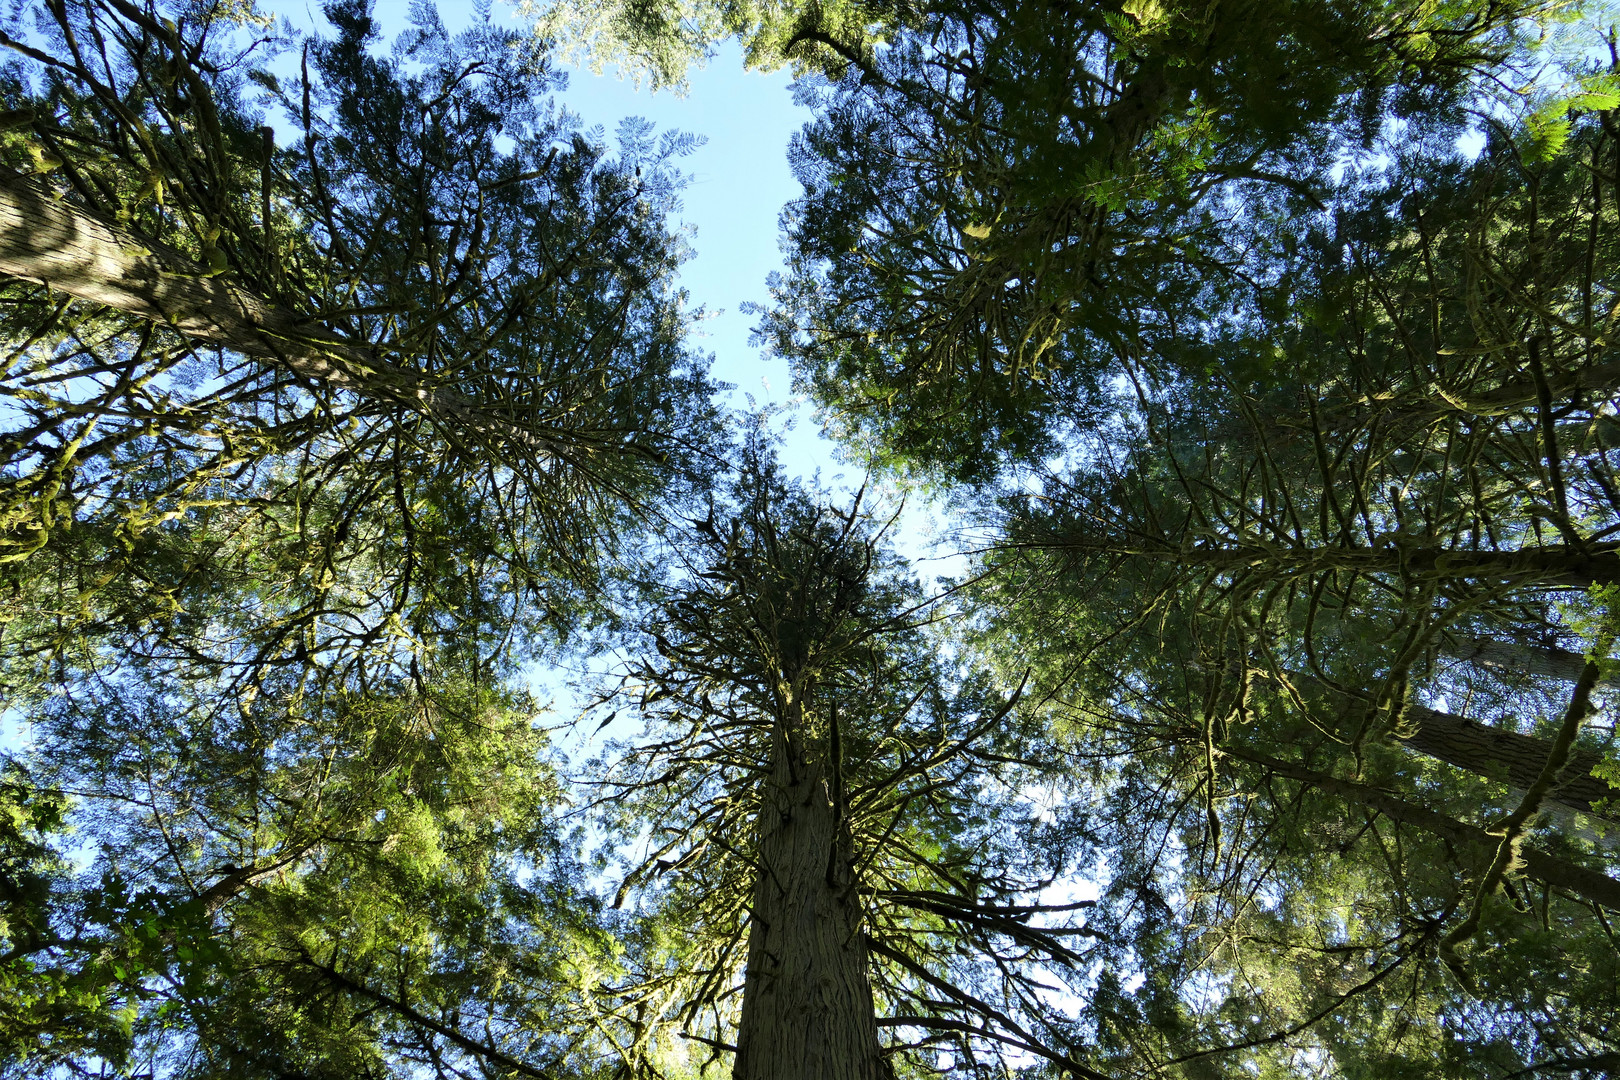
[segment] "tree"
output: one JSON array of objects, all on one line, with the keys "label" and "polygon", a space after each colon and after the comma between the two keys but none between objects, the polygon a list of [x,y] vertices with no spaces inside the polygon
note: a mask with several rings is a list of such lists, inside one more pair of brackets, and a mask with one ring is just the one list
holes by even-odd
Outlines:
[{"label": "tree", "polygon": [[[1140,394],[1126,424],[1092,440],[1086,468],[1044,478],[1041,492],[1003,519],[1010,541],[1111,569],[1129,560],[1148,597],[1187,589],[1207,611],[1204,663],[1212,683],[1229,682],[1238,715],[1253,663],[1277,686],[1318,684],[1373,706],[1357,723],[1355,742],[1385,730],[1413,739],[1421,713],[1412,711],[1410,684],[1472,630],[1495,626],[1514,633],[1528,608],[1609,583],[1612,467],[1596,416],[1604,409],[1577,388],[1588,357],[1579,309],[1548,317],[1548,302],[1583,303],[1575,282],[1602,285],[1585,267],[1607,265],[1601,201],[1584,176],[1556,163],[1527,175],[1511,144],[1476,164],[1477,175],[1425,197],[1410,191],[1406,206],[1424,226],[1426,240],[1392,253],[1375,248],[1387,236],[1387,192],[1378,192],[1369,211],[1373,242],[1344,254],[1323,253],[1330,265],[1300,275],[1323,282],[1311,320],[1287,316],[1270,331],[1277,348],[1324,373],[1303,408],[1292,386],[1248,387],[1225,377]],[[1420,416],[1405,389],[1419,355],[1428,357],[1427,385],[1499,380],[1484,364],[1528,336],[1530,365],[1543,373],[1539,399],[1462,422],[1450,407]],[[1585,245],[1555,263],[1528,246],[1559,199],[1558,228]],[[1608,135],[1595,123],[1578,133],[1575,155],[1612,153]],[[1536,339],[1536,324],[1567,318],[1568,336]],[[1339,243],[1354,235],[1354,217],[1344,212]],[[1264,340],[1265,326],[1257,316],[1245,335]],[[1557,641],[1557,626],[1530,627],[1530,632]],[[1488,250],[1468,238],[1494,235]]]},{"label": "tree", "polygon": [[[1287,379],[1223,371],[1171,379],[1140,363],[1108,426],[1069,443],[1067,460],[1031,474],[986,523],[997,542],[988,557],[1008,668],[1036,662],[1035,686],[1062,700],[1076,767],[1087,768],[1109,806],[1108,863],[1121,868],[1094,921],[1135,947],[1115,955],[1149,980],[1136,994],[1100,993],[1093,1014],[1121,1055],[1144,1069],[1217,1058],[1280,1069],[1278,1055],[1308,1048],[1351,1076],[1438,1062],[1458,1072],[1570,1068],[1600,1074],[1611,1051],[1615,858],[1574,822],[1537,818],[1555,797],[1590,811],[1612,792],[1596,775],[1613,723],[1587,718],[1613,640],[1604,546],[1615,521],[1601,353],[1590,346],[1610,291],[1612,199],[1587,166],[1613,155],[1611,125],[1594,116],[1568,128],[1567,157],[1536,158],[1530,137],[1503,132],[1470,169],[1407,173],[1349,196],[1316,250],[1302,244],[1277,303],[1243,310],[1240,325],[1186,345],[1242,359],[1273,348]],[[1581,657],[1576,683],[1439,660],[1482,635]],[[1423,698],[1466,700],[1470,726]],[[1405,1064],[1367,1057],[1357,1047],[1395,1044]],[[1538,738],[1512,728],[1540,715]],[[1186,990],[1195,969],[1215,981]]]},{"label": "tree", "polygon": [[387,1075],[420,1068],[448,1077],[469,1066],[534,1077],[564,1063],[584,1039],[580,1017],[570,1014],[577,971],[599,961],[609,942],[578,879],[578,858],[552,815],[560,797],[531,702],[463,679],[420,688],[404,683],[363,696],[305,698],[290,679],[229,715],[191,696],[195,688],[123,684],[116,694],[83,689],[42,718],[47,756],[17,789],[39,806],[53,792],[74,792],[77,847],[92,858],[82,871],[58,869],[51,895],[7,931],[6,973],[16,1006],[6,1016],[10,1060],[27,1072],[94,1070],[93,1056],[118,1069],[147,1065],[184,1076]]},{"label": "tree", "polygon": [[[684,348],[682,300],[669,281],[684,249],[668,228],[683,141],[630,124],[611,158],[538,97],[559,82],[515,37],[483,25],[453,41],[425,8],[390,60],[373,55],[375,32],[364,4],[333,5],[334,40],[286,41],[243,5],[157,6],[90,0],[14,10],[1,28],[13,59],[0,75],[8,117],[0,195],[1,326],[9,345],[0,556],[6,581],[4,694],[34,727],[32,763],[6,774],[5,884],[26,901],[2,933],[8,1071],[149,1068],[182,1075],[362,1075],[489,1068],[531,1075],[562,1064],[586,1040],[568,1005],[608,942],[551,811],[559,795],[513,672],[593,614],[616,547],[654,503],[677,504],[716,435],[700,361]],[[285,110],[301,139],[280,150],[254,126],[260,104]],[[281,81],[258,65],[295,46],[300,75]],[[68,813],[80,871],[65,856],[58,811]]]},{"label": "tree", "polygon": [[[974,583],[926,594],[860,496],[841,510],[783,480],[757,428],[724,485],[702,456],[720,444],[669,276],[681,252],[665,223],[681,143],[632,124],[611,160],[536,101],[552,77],[515,39],[484,27],[453,43],[426,13],[385,60],[363,5],[334,6],[335,40],[300,43],[297,78],[254,69],[278,39],[232,5],[159,8],[92,0],[5,22],[8,175],[0,177],[1,323],[14,347],[5,490],[6,689],[39,731],[39,753],[5,773],[0,819],[0,1018],[14,1073],[654,1077],[725,1067],[737,1076],[1185,1076],[1596,1075],[1614,1063],[1616,856],[1581,816],[1606,809],[1603,684],[1615,630],[1614,267],[1614,80],[1594,69],[1549,92],[1513,68],[1542,9],[1508,5],[731,7],[601,7],[598,28],[670,81],[710,35],[745,33],[756,60],[816,67],[822,117],[797,148],[808,196],[787,219],[796,262],[765,328],[856,447],[905,470],[979,481],[985,543]],[[646,727],[586,770],[576,807],[517,674],[583,623],[618,664],[591,719],[632,712]],[[1482,109],[1492,137],[1474,162],[1450,144],[1491,80],[1530,91],[1525,108]],[[255,101],[285,110],[302,137],[279,151],[256,131]],[[1387,125],[1413,144],[1375,175],[1333,155],[1393,145]],[[1579,671],[1505,673],[1502,649]]]},{"label": "tree", "polygon": [[609,63],[638,81],[647,79],[653,88],[682,88],[691,65],[704,63],[716,42],[735,36],[742,42],[747,66],[767,70],[790,64],[795,73],[824,72],[833,75],[872,67],[874,51],[898,29],[916,23],[922,11],[905,0],[841,0],[831,3],[759,3],[752,0],[683,0],[679,2],[546,0],[525,0],[519,10],[535,18],[537,36],[554,43],[565,58],[588,61],[599,74]]},{"label": "tree", "polygon": [[[167,22],[156,8],[109,2],[49,6],[34,29],[11,23],[9,166],[41,161],[51,171],[6,180],[7,337],[20,351],[6,385],[18,417],[6,435],[6,570],[20,604],[7,636],[13,690],[39,682],[51,663],[96,668],[109,651],[149,650],[188,618],[240,617],[229,657],[162,648],[177,664],[237,665],[241,684],[302,653],[344,652],[353,663],[324,666],[352,677],[368,649],[394,655],[443,630],[481,648],[523,644],[523,627],[567,627],[600,574],[603,553],[649,499],[702,471],[713,419],[699,362],[682,345],[680,299],[669,282],[683,250],[664,222],[678,181],[669,164],[688,143],[630,126],[619,159],[608,159],[536,98],[558,81],[516,38],[484,25],[453,43],[432,14],[403,37],[396,60],[372,56],[373,25],[362,4],[332,6],[338,38],[302,44],[298,82],[287,87],[256,65],[282,43],[233,6],[201,6]],[[255,132],[250,85],[304,134],[298,146],[278,150]]]},{"label": "tree", "polygon": [[1468,960],[1475,990],[1465,994],[1437,959],[1444,936],[1465,916],[1504,837],[1491,831],[1522,799],[1381,740],[1369,740],[1358,758],[1345,748],[1351,733],[1256,677],[1244,716],[1232,716],[1208,665],[1200,665],[1187,594],[1164,596],[1139,628],[1120,625],[1122,589],[1103,592],[1091,575],[1071,584],[1051,566],[1031,565],[998,587],[1023,586],[1016,597],[1005,595],[991,643],[1006,651],[1008,668],[1033,665],[1032,688],[1051,697],[1048,716],[1068,769],[1089,781],[1090,800],[1058,820],[1085,843],[1080,862],[1107,866],[1088,924],[1102,934],[1104,977],[1085,1008],[1099,1045],[1098,1068],[1153,1074],[1197,1066],[1212,1075],[1293,1074],[1307,1060],[1325,1061],[1331,1075],[1375,1076],[1405,1069],[1437,1075],[1505,1074],[1547,1061],[1593,1057],[1608,1051],[1615,955],[1605,908],[1620,898],[1612,855],[1559,823],[1543,821],[1519,842],[1523,863],[1488,902],[1486,923]]},{"label": "tree", "polygon": [[[1026,784],[1063,781],[1023,757],[1033,731],[1020,720],[1017,685],[998,687],[926,628],[940,616],[883,541],[883,528],[857,498],[841,511],[787,485],[757,442],[728,497],[716,501],[675,551],[679,575],[653,586],[642,625],[649,654],[631,661],[604,703],[636,708],[649,722],[645,736],[603,764],[599,798],[611,847],[627,862],[618,902],[637,897],[643,914],[665,929],[611,1005],[621,1045],[648,1060],[660,1011],[688,1038],[734,1058],[733,1076],[883,1076],[930,1068],[938,1051],[950,1048],[963,1071],[993,1069],[1004,1053],[1033,1053],[1056,1068],[1092,1077],[1084,1050],[1070,1041],[1047,986],[1075,986],[1085,979],[1087,928],[1071,921],[1087,904],[1046,901],[1040,892],[1070,871],[1067,849],[1050,838],[1022,793]],[[643,836],[645,853],[630,857],[624,838]]]},{"label": "tree", "polygon": [[1249,365],[1205,336],[1234,325],[1233,307],[1280,312],[1286,273],[1275,261],[1300,222],[1321,212],[1334,160],[1370,149],[1386,116],[1418,144],[1455,138],[1471,79],[1514,78],[1505,66],[1516,21],[1537,19],[1534,6],[1252,3],[1238,7],[965,3],[934,8],[914,31],[898,36],[871,74],[849,76],[820,95],[820,115],[795,148],[795,167],[807,191],[786,218],[792,272],[778,283],[762,329],[843,438],[888,462],[930,475],[983,480],[1058,452],[1067,431],[1100,421],[1112,380],[1129,367],[1170,378],[1215,367],[1241,377]]}]

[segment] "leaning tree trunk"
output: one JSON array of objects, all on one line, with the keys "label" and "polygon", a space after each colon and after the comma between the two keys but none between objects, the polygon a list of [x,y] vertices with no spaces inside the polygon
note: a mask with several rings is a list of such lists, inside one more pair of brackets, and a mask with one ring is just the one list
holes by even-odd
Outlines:
[{"label": "leaning tree trunk", "polygon": [[[1540,774],[1552,750],[1551,742],[1414,705],[1407,716],[1416,722],[1416,732],[1402,744],[1462,769],[1506,782],[1515,788],[1528,789]],[[1558,784],[1546,795],[1547,800],[1582,812],[1620,819],[1619,807],[1593,809],[1602,800],[1620,802],[1620,793],[1591,773],[1603,756],[1585,749],[1574,750]]]},{"label": "leaning tree trunk", "polygon": [[760,811],[758,861],[734,1080],[886,1080],[889,1074],[879,1043],[848,833],[840,819],[837,768],[829,768],[828,754],[806,751],[814,742],[803,729],[801,707],[793,705],[773,736],[772,765]]},{"label": "leaning tree trunk", "polygon": [[[1442,642],[1441,652],[1454,659],[1477,664],[1509,674],[1529,674],[1573,682],[1578,681],[1587,660],[1582,654],[1563,649],[1535,646],[1478,636]],[[1620,683],[1613,675],[1600,679],[1597,685],[1611,687]]]},{"label": "leaning tree trunk", "polygon": [[1579,547],[1557,543],[1510,550],[1479,550],[1418,546],[1276,546],[1249,543],[1219,544],[1186,548],[1178,536],[1133,535],[1128,539],[1071,530],[1016,538],[1024,546],[1111,556],[1124,556],[1219,573],[1259,572],[1277,580],[1310,577],[1329,573],[1402,575],[1413,579],[1487,581],[1514,588],[1586,589],[1594,585],[1620,584],[1620,543],[1609,541]]},{"label": "leaning tree trunk", "polygon": [[0,273],[37,282],[76,298],[165,325],[190,338],[228,348],[245,355],[278,361],[309,379],[347,389],[363,388],[356,374],[380,363],[365,344],[357,345],[218,276],[214,276],[181,253],[134,234],[20,176],[0,173]]},{"label": "leaning tree trunk", "polygon": [[[1235,745],[1222,746],[1225,755],[1257,765],[1277,775],[1299,781],[1444,840],[1468,853],[1476,861],[1481,861],[1498,847],[1502,838],[1479,828],[1407,801],[1373,786],[1341,778]],[[1612,910],[1620,910],[1620,882],[1600,872],[1526,845],[1519,850],[1525,875]]]},{"label": "leaning tree trunk", "polygon": [[[1414,730],[1410,736],[1399,740],[1404,746],[1475,774],[1505,782],[1517,789],[1528,789],[1539,776],[1552,751],[1551,741],[1508,731],[1463,717],[1411,704],[1405,717]],[[1620,821],[1620,792],[1592,774],[1592,769],[1603,759],[1601,754],[1580,747],[1572,753],[1557,785],[1545,796],[1548,802],[1589,814]],[[1360,703],[1302,671],[1288,674],[1299,687],[1322,699],[1347,716],[1352,715]]]},{"label": "leaning tree trunk", "polygon": [[157,242],[140,237],[25,178],[0,170],[0,274],[37,282],[67,295],[169,327],[184,336],[276,364],[310,383],[405,407],[479,435],[504,440],[548,456],[555,450],[546,437],[504,418],[490,415],[460,395],[425,381],[419,374],[396,365],[369,344],[341,338],[317,322],[264,299],[223,277],[212,275],[184,255]]}]

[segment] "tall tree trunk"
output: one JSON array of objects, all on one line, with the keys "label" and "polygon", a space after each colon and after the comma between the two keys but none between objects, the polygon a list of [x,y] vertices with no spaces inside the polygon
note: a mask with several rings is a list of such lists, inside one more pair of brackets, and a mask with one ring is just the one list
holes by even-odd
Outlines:
[{"label": "tall tree trunk", "polygon": [[760,811],[758,860],[740,1028],[733,1080],[888,1080],[889,1071],[880,1049],[850,846],[840,810],[836,765],[829,769],[829,755],[810,749],[816,742],[803,730],[801,706],[789,705],[789,722],[778,722],[773,738],[772,767]]},{"label": "tall tree trunk", "polygon": [[[1482,860],[1496,851],[1501,839],[1481,829],[1401,799],[1372,786],[1340,778],[1238,746],[1228,745],[1221,748],[1228,756],[1264,767],[1279,776],[1306,783],[1320,790],[1367,807],[1397,821],[1446,840]],[[1549,854],[1527,845],[1520,850],[1526,875],[1610,909],[1620,910],[1620,882],[1602,873]]]},{"label": "tall tree trunk", "polygon": [[[1505,381],[1500,387],[1467,398],[1451,397],[1441,400],[1430,399],[1432,411],[1437,413],[1455,411],[1473,415],[1496,416],[1509,409],[1530,407],[1538,403],[1542,391],[1533,377],[1526,376]],[[1545,377],[1546,389],[1555,402],[1583,392],[1607,395],[1620,388],[1620,361],[1609,361],[1587,365],[1566,373],[1550,373]]]},{"label": "tall tree trunk", "polygon": [[[1510,673],[1530,674],[1574,682],[1579,678],[1586,661],[1582,654],[1562,649],[1534,646],[1491,638],[1475,636],[1461,639],[1447,639],[1441,644],[1444,654],[1454,659],[1478,664]],[[1612,675],[1599,680],[1598,686],[1615,686],[1620,680]]]},{"label": "tall tree trunk", "polygon": [[1129,556],[1224,573],[1257,571],[1279,579],[1327,573],[1401,574],[1416,578],[1487,580],[1510,586],[1549,586],[1586,589],[1595,584],[1620,584],[1620,544],[1608,542],[1581,547],[1557,544],[1527,547],[1515,550],[1481,550],[1415,546],[1354,546],[1286,547],[1244,543],[1184,548],[1179,537],[1099,537],[1071,531],[1019,537],[1021,545],[1109,556]]},{"label": "tall tree trunk", "polygon": [[[1406,718],[1417,728],[1411,737],[1400,740],[1403,745],[1466,771],[1504,782],[1515,788],[1526,789],[1538,778],[1553,749],[1550,741],[1497,728],[1463,717],[1411,704]],[[1573,753],[1559,783],[1547,796],[1547,801],[1585,813],[1620,821],[1620,792],[1591,773],[1603,755],[1581,747]],[[1302,671],[1288,674],[1298,687],[1326,701],[1332,709],[1345,714],[1353,713],[1359,703]],[[1599,813],[1593,806],[1604,799],[1617,804]]]},{"label": "tall tree trunk", "polygon": [[274,363],[310,382],[415,410],[468,431],[508,441],[549,456],[553,449],[541,435],[481,409],[457,394],[428,384],[420,375],[391,363],[368,343],[345,340],[318,323],[268,301],[219,276],[211,276],[183,254],[133,234],[66,199],[56,197],[25,178],[0,170],[0,274],[37,282],[81,300],[167,326],[188,337]]},{"label": "tall tree trunk", "polygon": [[[1515,788],[1528,789],[1547,762],[1553,745],[1547,740],[1507,731],[1458,716],[1412,705],[1408,714],[1417,723],[1417,732],[1402,744],[1462,769],[1495,779],[1503,779]],[[1549,801],[1590,814],[1597,814],[1593,805],[1602,799],[1620,802],[1620,793],[1591,773],[1603,756],[1587,749],[1574,750],[1559,784],[1546,796]],[[1603,816],[1620,820],[1619,808],[1609,808]]]},{"label": "tall tree trunk", "polygon": [[221,277],[211,275],[185,255],[105,221],[86,208],[48,192],[23,177],[0,173],[0,273],[37,282],[79,299],[165,325],[190,338],[223,346],[248,356],[281,361],[298,374],[348,390],[364,386],[346,367],[363,371],[379,362],[368,347],[345,341],[319,325],[264,300]]},{"label": "tall tree trunk", "polygon": [[1220,567],[1276,568],[1288,574],[1329,572],[1404,573],[1419,578],[1488,579],[1510,584],[1539,584],[1588,589],[1592,585],[1620,583],[1620,550],[1608,543],[1585,549],[1564,545],[1549,545],[1497,551],[1419,547],[1406,548],[1330,547],[1274,551],[1263,548],[1234,548],[1212,551],[1204,558],[1196,551],[1184,557],[1185,561]]}]

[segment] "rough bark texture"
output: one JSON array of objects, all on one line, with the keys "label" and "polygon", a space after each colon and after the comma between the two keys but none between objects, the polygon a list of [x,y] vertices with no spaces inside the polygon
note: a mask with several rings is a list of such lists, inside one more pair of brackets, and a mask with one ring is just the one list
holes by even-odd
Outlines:
[{"label": "rough bark texture", "polygon": [[[1369,785],[1343,779],[1237,746],[1222,747],[1230,757],[1259,765],[1280,776],[1306,783],[1322,791],[1361,804],[1394,820],[1446,840],[1482,859],[1497,850],[1501,839],[1481,829],[1408,802]],[[1524,872],[1530,877],[1610,909],[1620,910],[1620,881],[1526,845],[1520,849]]]},{"label": "rough bark texture", "polygon": [[104,221],[81,206],[54,196],[22,177],[0,174],[0,273],[41,283],[71,296],[172,327],[188,337],[224,346],[246,355],[282,361],[300,374],[350,390],[364,385],[333,363],[334,356],[365,367],[377,363],[367,348],[357,346],[218,277],[210,277],[193,261]]},{"label": "rough bark texture", "polygon": [[[1541,392],[1534,378],[1526,377],[1507,381],[1501,386],[1468,399],[1446,399],[1444,406],[1461,412],[1492,416],[1514,409],[1537,405]],[[1620,361],[1610,361],[1586,366],[1572,372],[1548,374],[1545,386],[1554,400],[1562,400],[1581,392],[1611,393],[1620,387]]]},{"label": "rough bark texture", "polygon": [[[771,774],[761,809],[757,873],[734,1080],[887,1080],[890,1074],[880,1050],[868,973],[868,961],[847,833],[839,820],[836,770],[829,769],[825,754],[808,753],[800,724],[779,724],[773,742]],[[796,707],[789,707],[790,718],[802,715]]]},{"label": "rough bark texture", "polygon": [[[1513,788],[1528,789],[1539,776],[1551,753],[1552,742],[1482,724],[1457,716],[1412,705],[1408,716],[1417,722],[1417,732],[1403,744],[1465,770],[1496,779],[1505,779]],[[1620,793],[1590,773],[1602,756],[1587,749],[1574,750],[1561,778],[1546,798],[1569,808],[1595,814],[1594,803],[1603,800],[1620,801]],[[1608,809],[1603,816],[1620,819],[1620,807]]]},{"label": "rough bark texture", "polygon": [[[1444,654],[1455,659],[1499,670],[1507,674],[1526,674],[1554,678],[1573,683],[1579,678],[1586,662],[1583,655],[1568,650],[1534,646],[1482,637],[1472,637],[1443,643]],[[1612,675],[1599,680],[1598,686],[1614,687],[1620,680]]]},{"label": "rough bark texture", "polygon": [[[1454,766],[1488,778],[1504,781],[1516,789],[1528,789],[1536,780],[1554,748],[1551,741],[1508,731],[1462,717],[1412,704],[1406,719],[1417,728],[1412,736],[1401,740],[1403,745]],[[1575,750],[1557,786],[1546,796],[1547,801],[1589,814],[1620,820],[1620,792],[1592,774],[1602,755],[1585,749]],[[1357,702],[1310,675],[1300,672],[1289,672],[1290,679],[1303,690],[1328,701],[1335,710],[1348,715],[1356,708]],[[1600,814],[1593,806],[1604,799],[1613,803]]]},{"label": "rough bark texture", "polygon": [[1593,584],[1620,584],[1620,545],[1608,542],[1580,548],[1567,545],[1548,545],[1509,550],[1462,550],[1426,547],[1374,547],[1352,546],[1282,548],[1244,544],[1183,548],[1178,537],[1155,538],[1147,543],[1094,537],[1074,532],[1028,539],[1033,546],[1112,555],[1137,556],[1191,568],[1203,568],[1222,572],[1257,571],[1279,578],[1334,573],[1398,574],[1412,578],[1492,581],[1506,586],[1586,589]]},{"label": "rough bark texture", "polygon": [[167,326],[188,337],[274,362],[309,382],[412,408],[482,434],[503,437],[544,453],[551,449],[539,436],[488,414],[453,393],[424,384],[420,376],[390,363],[368,344],[347,341],[316,322],[267,301],[219,276],[211,276],[186,256],[129,232],[19,176],[0,171],[0,274],[40,283],[76,298]]}]

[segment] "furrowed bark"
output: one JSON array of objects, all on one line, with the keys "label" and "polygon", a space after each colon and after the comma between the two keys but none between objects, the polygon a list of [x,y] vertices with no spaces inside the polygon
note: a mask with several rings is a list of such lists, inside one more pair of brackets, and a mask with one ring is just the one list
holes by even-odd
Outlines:
[{"label": "furrowed bark", "polygon": [[1550,545],[1510,551],[1487,551],[1428,548],[1325,548],[1296,551],[1238,547],[1204,552],[1197,550],[1177,555],[1185,563],[1221,569],[1276,569],[1290,574],[1335,571],[1374,573],[1402,572],[1418,577],[1479,579],[1580,588],[1598,584],[1620,583],[1620,554],[1611,543],[1583,549],[1562,545]]},{"label": "furrowed bark", "polygon": [[832,787],[836,782],[825,756],[805,749],[811,742],[802,730],[802,709],[795,703],[773,736],[772,767],[760,813],[758,862],[734,1080],[886,1080],[891,1075],[880,1049],[849,841],[835,810]]},{"label": "furrowed bark", "polygon": [[368,344],[342,339],[320,324],[207,272],[184,255],[137,236],[22,177],[0,172],[0,274],[36,282],[79,299],[170,327],[189,338],[271,362],[312,383],[414,409],[444,422],[551,456],[550,443],[533,432],[492,415],[456,394],[426,385],[418,374],[396,367]]},{"label": "furrowed bark", "polygon": [[[1442,652],[1451,658],[1496,669],[1512,674],[1527,674],[1547,677],[1573,683],[1580,677],[1586,661],[1582,654],[1563,649],[1542,647],[1484,637],[1470,637],[1465,639],[1443,642]],[[1620,683],[1620,679],[1611,675],[1599,679],[1598,686],[1610,687]]]},{"label": "furrowed bark", "polygon": [[[1502,729],[1412,703],[1408,707],[1405,720],[1416,729],[1411,736],[1399,740],[1404,746],[1457,767],[1525,791],[1538,779],[1554,748],[1548,740]],[[1620,792],[1591,773],[1603,755],[1581,747],[1573,752],[1559,782],[1546,798],[1550,802],[1589,814],[1620,820]],[[1326,702],[1335,711],[1349,715],[1360,703],[1304,672],[1289,672],[1289,679],[1303,691]],[[1597,805],[1606,801],[1615,804],[1598,811]]]},{"label": "furrowed bark", "polygon": [[1586,589],[1595,584],[1620,584],[1620,545],[1610,542],[1585,546],[1548,545],[1509,550],[1476,550],[1401,546],[1277,547],[1255,544],[1183,548],[1176,537],[1153,537],[1145,540],[1087,536],[1073,532],[1021,537],[1020,546],[1104,556],[1126,556],[1224,573],[1257,572],[1280,578],[1339,572],[1365,574],[1400,574],[1416,579],[1454,579],[1491,581],[1513,586],[1535,586]]},{"label": "furrowed bark", "polygon": [[[1449,397],[1435,403],[1435,411],[1452,410],[1484,416],[1492,416],[1536,405],[1539,391],[1535,380],[1531,378],[1518,378],[1505,382],[1502,386],[1471,397]],[[1584,367],[1572,372],[1549,375],[1546,379],[1547,388],[1554,400],[1565,400],[1579,393],[1610,394],[1620,387],[1620,362],[1609,361]]]},{"label": "furrowed bark", "polygon": [[[1527,789],[1537,780],[1553,749],[1550,741],[1477,723],[1466,718],[1413,705],[1407,715],[1417,723],[1417,733],[1401,742],[1413,749],[1463,769],[1496,779],[1504,779],[1514,788]],[[1605,800],[1620,803],[1620,792],[1610,787],[1607,782],[1592,775],[1592,770],[1601,760],[1601,755],[1584,749],[1574,751],[1560,781],[1546,797],[1548,801],[1593,815],[1620,819],[1620,804],[1600,814],[1593,805]]]},{"label": "furrowed bark", "polygon": [[[1494,852],[1501,840],[1482,829],[1408,802],[1371,786],[1340,778],[1238,746],[1222,746],[1227,756],[1261,766],[1280,776],[1309,784],[1320,790],[1370,808],[1394,820],[1478,853]],[[1608,909],[1620,910],[1620,881],[1526,845],[1519,852],[1526,875]]]},{"label": "furrowed bark", "polygon": [[1548,793],[1555,786],[1569,759],[1582,724],[1593,708],[1591,698],[1600,670],[1596,662],[1588,662],[1575,688],[1549,755],[1538,777],[1528,788],[1518,806],[1491,830],[1501,838],[1488,869],[1478,882],[1475,898],[1464,920],[1452,928],[1439,942],[1439,953],[1443,962],[1471,990],[1474,983],[1457,948],[1471,939],[1478,930],[1487,900],[1496,893],[1508,873],[1523,863],[1522,853],[1524,837],[1535,820]]}]

